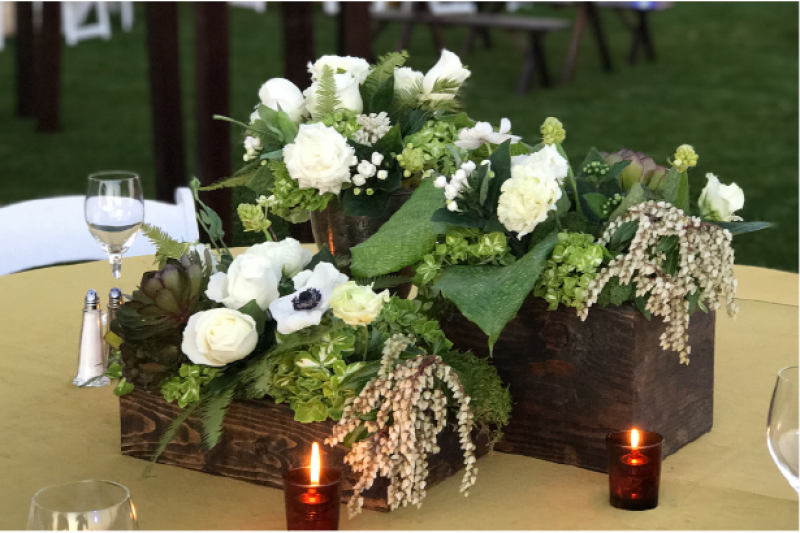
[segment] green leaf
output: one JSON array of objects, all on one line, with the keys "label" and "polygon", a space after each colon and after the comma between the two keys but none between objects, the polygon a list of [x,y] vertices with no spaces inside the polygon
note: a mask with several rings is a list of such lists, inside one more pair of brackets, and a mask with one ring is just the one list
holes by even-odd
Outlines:
[{"label": "green leaf", "polygon": [[385,212],[391,193],[381,189],[374,189],[372,195],[367,195],[365,190],[361,187],[361,193],[356,195],[352,188],[343,191],[341,198],[342,209],[345,216],[356,217],[381,217]]},{"label": "green leaf", "polygon": [[636,296],[634,300],[635,304],[638,309],[648,321],[652,318],[651,312],[646,309],[646,306],[650,296],[650,292],[645,295],[641,296]]},{"label": "green leaf", "polygon": [[256,323],[256,328],[259,335],[263,333],[265,324],[267,320],[267,315],[265,311],[260,308],[255,299],[253,299],[242,307],[238,309],[238,311],[253,318]]},{"label": "green leaf", "polygon": [[679,241],[678,235],[671,235],[669,236],[662,236],[658,242],[655,250],[659,253],[669,253],[677,249]]},{"label": "green leaf", "polygon": [[628,192],[615,210],[609,215],[608,220],[611,221],[625,214],[628,210],[630,208],[646,201],[646,194],[644,188],[640,183],[636,183]]},{"label": "green leaf", "polygon": [[629,221],[624,223],[615,231],[610,240],[607,248],[611,251],[623,251],[635,234],[638,229],[639,221]]},{"label": "green leaf", "polygon": [[381,365],[381,361],[377,360],[365,362],[361,368],[350,374],[345,377],[340,384],[341,389],[347,389],[354,390],[358,392],[372,379],[376,376]]},{"label": "green leaf", "polygon": [[394,96],[394,76],[389,76],[382,82],[380,84],[377,89],[370,98],[364,100],[364,114],[375,113],[388,110],[392,103]]},{"label": "green leaf", "polygon": [[145,223],[142,226],[142,232],[148,240],[150,240],[156,248],[156,259],[160,264],[168,259],[180,259],[189,249],[192,243],[182,243],[173,239],[165,232],[159,228]]},{"label": "green leaf", "polygon": [[112,392],[117,396],[122,396],[131,393],[134,389],[134,384],[127,382],[126,378],[122,377]]},{"label": "green leaf", "polygon": [[429,112],[421,109],[414,109],[402,118],[399,123],[401,136],[404,138],[418,132],[431,117],[433,115]]},{"label": "green leaf", "polygon": [[[400,52],[391,52],[381,57],[376,66],[364,81],[361,87],[361,91],[365,104],[369,100],[379,91],[381,86],[389,79],[394,79],[394,73],[395,69],[404,65],[408,57],[408,53],[404,51]],[[380,110],[385,110],[385,108],[380,108]],[[369,111],[373,113],[378,111]]]},{"label": "green leaf", "polygon": [[557,241],[557,233],[553,232],[538,244],[528,253],[511,265],[503,267],[491,266],[455,266],[444,269],[441,277],[434,287],[455,304],[465,317],[474,323],[489,336],[490,349],[495,343],[506,324],[515,317],[522,303],[535,286],[544,265]]},{"label": "green leaf", "polygon": [[[376,151],[384,154],[386,161],[390,161],[390,153],[394,152],[398,154],[402,152],[403,148],[403,143],[399,125],[393,125],[388,132],[376,142],[374,146],[369,148],[369,154]],[[364,159],[369,159],[369,157],[365,157]]]},{"label": "green leaf", "polygon": [[323,262],[332,263],[335,267],[336,263],[335,257],[331,253],[327,243],[324,243],[319,249],[317,253],[313,256],[311,260],[305,268],[307,270],[313,270],[319,263]]},{"label": "green leaf", "polygon": [[346,435],[342,442],[343,445],[347,447],[352,447],[353,444],[361,440],[368,434],[368,430],[362,425],[360,425],[354,430]]},{"label": "green leaf", "polygon": [[431,220],[434,212],[445,204],[445,197],[441,190],[435,188],[432,180],[424,180],[408,201],[369,239],[351,249],[352,258],[351,271],[355,277],[371,277],[395,272],[418,261],[435,247],[439,230]]},{"label": "green leaf", "polygon": [[[586,202],[591,210],[600,218],[604,218],[604,206],[608,199],[604,195],[597,193],[587,193],[583,195],[583,198]],[[562,195],[562,197],[566,197],[566,195]]]},{"label": "green leaf", "polygon": [[773,227],[773,224],[769,222],[758,221],[748,222],[733,222],[707,221],[710,223],[718,226],[729,231],[733,235],[757,231],[768,228]]},{"label": "green leaf", "polygon": [[266,153],[262,153],[259,157],[260,160],[265,160],[282,159],[283,155],[283,148]]},{"label": "green leaf", "polygon": [[489,185],[489,189],[485,205],[490,213],[494,213],[496,209],[503,183],[511,177],[511,171],[510,140],[507,140],[496,148],[489,158],[491,166],[491,171],[495,174]]},{"label": "green leaf", "polygon": [[274,176],[268,165],[265,164],[260,166],[257,170],[244,185],[251,190],[257,195],[270,195],[274,186],[275,180]]},{"label": "green leaf", "polygon": [[118,379],[122,378],[122,366],[117,363],[110,365],[104,374],[110,379]]},{"label": "green leaf", "polygon": [[233,388],[229,388],[217,394],[211,396],[203,403],[201,411],[202,419],[202,432],[203,440],[207,450],[211,450],[218,444],[222,437],[223,425],[224,419],[227,413],[227,409],[233,399]]},{"label": "green leaf", "polygon": [[679,172],[674,167],[670,169],[665,178],[662,190],[665,201],[684,211],[688,216],[690,207],[689,202],[689,189],[688,174],[685,172]]},{"label": "green leaf", "polygon": [[457,226],[480,228],[484,227],[485,221],[471,214],[462,212],[452,212],[445,208],[440,208],[434,212],[431,221],[445,223]]},{"label": "green leaf", "polygon": [[673,276],[677,273],[679,264],[680,256],[679,251],[676,247],[666,252],[666,258],[663,263],[663,268],[666,274]]}]

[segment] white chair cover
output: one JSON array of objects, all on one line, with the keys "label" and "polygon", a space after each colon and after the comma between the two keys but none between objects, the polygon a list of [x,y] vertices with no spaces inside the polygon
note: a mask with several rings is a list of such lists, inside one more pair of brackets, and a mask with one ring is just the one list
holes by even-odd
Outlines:
[{"label": "white chair cover", "polygon": [[[66,196],[21,202],[0,208],[0,276],[36,267],[65,262],[108,259],[106,255],[88,231],[84,216],[84,206],[85,196]],[[176,205],[150,200],[145,200],[145,222],[158,227],[175,239],[185,242],[193,242],[199,240],[199,235],[194,202],[191,191],[185,187],[175,189]],[[147,238],[139,234],[125,256],[154,255],[156,250]]]}]

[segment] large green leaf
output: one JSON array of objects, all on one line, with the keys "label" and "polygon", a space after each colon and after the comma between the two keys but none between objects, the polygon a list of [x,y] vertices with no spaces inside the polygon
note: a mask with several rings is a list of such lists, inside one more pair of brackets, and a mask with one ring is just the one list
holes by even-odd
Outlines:
[{"label": "large green leaf", "polygon": [[355,277],[372,277],[395,272],[419,260],[433,249],[439,232],[431,218],[434,212],[445,204],[445,197],[441,190],[434,187],[432,180],[425,180],[407,202],[380,228],[378,232],[365,242],[351,249],[352,258],[351,271]]},{"label": "large green leaf", "polygon": [[506,180],[510,179],[511,173],[510,141],[505,141],[490,155],[489,160],[491,163],[491,171],[494,172],[494,176],[489,183],[485,202],[482,206],[491,213],[495,212],[501,191],[501,187]]},{"label": "large green leaf", "polygon": [[489,336],[490,350],[507,323],[515,317],[525,298],[529,295],[537,281],[544,265],[557,241],[557,232],[552,232],[524,256],[511,265],[503,267],[493,266],[470,266],[462,265],[450,267],[444,270],[441,278],[434,287],[455,304],[465,317],[474,323]]},{"label": "large green leaf", "polygon": [[675,206],[682,210],[688,215],[690,214],[689,210],[690,206],[689,201],[689,187],[688,176],[686,172],[679,172],[673,166],[670,170],[664,180],[663,191],[665,200]]},{"label": "large green leaf", "polygon": [[735,235],[745,233],[762,230],[773,226],[773,224],[769,222],[758,221],[748,222],[732,222],[708,221],[711,223],[719,226],[730,231],[730,233]]}]

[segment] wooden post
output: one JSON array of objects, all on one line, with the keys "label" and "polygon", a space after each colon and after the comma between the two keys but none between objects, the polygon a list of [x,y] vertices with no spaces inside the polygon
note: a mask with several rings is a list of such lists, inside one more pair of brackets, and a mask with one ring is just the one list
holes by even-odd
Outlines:
[{"label": "wooden post", "polygon": [[61,7],[59,2],[42,2],[42,21],[41,30],[36,47],[36,96],[35,111],[37,122],[37,130],[41,132],[54,132],[60,130],[60,100],[61,78],[61,48],[62,44],[61,29]]},{"label": "wooden post", "polygon": [[35,48],[33,18],[33,4],[29,2],[17,2],[15,6],[16,10],[16,86],[17,95],[16,108],[16,115],[23,117],[33,116],[34,112],[35,78],[36,74],[35,65]]},{"label": "wooden post", "polygon": [[601,65],[606,72],[611,72],[613,69],[611,61],[610,54],[598,8],[591,2],[586,2],[588,17],[590,21],[600,56]]},{"label": "wooden post", "polygon": [[307,69],[307,64],[314,61],[313,30],[313,4],[308,2],[282,2],[284,49],[284,76],[302,90],[306,89],[310,84],[310,76]]},{"label": "wooden post", "polygon": [[371,20],[369,10],[369,1],[340,2],[340,25],[341,51],[346,55],[364,58],[370,62],[374,62],[371,49],[372,39],[370,27]]},{"label": "wooden post", "polygon": [[186,185],[183,126],[182,120],[178,42],[178,7],[176,2],[145,2],[145,13],[147,28],[147,43],[154,150],[157,199],[166,202],[174,202],[174,188]]},{"label": "wooden post", "polygon": [[[198,167],[197,175],[202,185],[208,185],[230,175],[231,164],[230,155],[230,130],[228,122],[213,119],[214,114],[229,116],[229,41],[228,6],[226,2],[196,2],[195,7],[195,31],[197,103]],[[203,201],[220,215],[225,233],[225,241],[229,243],[232,235],[232,210],[230,189],[222,189],[203,195]]]},{"label": "wooden post", "polygon": [[588,14],[588,8],[586,3],[577,3],[576,10],[576,15],[572,34],[564,67],[562,73],[562,83],[566,84],[574,80],[576,68],[578,51],[581,38],[584,31]]}]

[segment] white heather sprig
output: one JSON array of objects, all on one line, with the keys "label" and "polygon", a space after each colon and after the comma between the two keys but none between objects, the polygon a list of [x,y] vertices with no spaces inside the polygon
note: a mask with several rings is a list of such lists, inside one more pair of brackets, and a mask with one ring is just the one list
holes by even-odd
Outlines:
[{"label": "white heather sprig", "polygon": [[386,134],[391,128],[391,122],[386,112],[372,113],[368,115],[359,114],[355,121],[362,127],[354,134],[353,139],[357,142],[364,145],[371,146]]},{"label": "white heather sprig", "polygon": [[[731,246],[732,235],[729,231],[695,217],[689,217],[682,210],[665,202],[650,201],[633,207],[623,216],[610,223],[599,243],[608,244],[617,229],[626,222],[638,221],[638,228],[632,240],[627,254],[616,257],[587,287],[585,307],[579,314],[584,321],[591,305],[595,303],[604,285],[617,276],[620,284],[627,285],[632,281],[636,283],[636,297],[651,293],[646,308],[654,315],[663,317],[667,327],[661,338],[661,347],[679,352],[681,363],[688,364],[691,348],[688,343],[689,303],[684,297],[699,290],[712,309],[719,309],[719,297],[726,296],[728,314],[734,317],[738,310],[734,300],[738,281],[733,276],[734,252]],[[661,237],[678,236],[679,263],[676,275],[670,276],[661,269],[665,254],[654,254]]]},{"label": "white heather sprig", "polygon": [[[462,164],[459,170],[457,170],[448,183],[446,176],[440,175],[434,182],[435,187],[444,189],[445,196],[447,201],[447,209],[454,212],[458,210],[458,205],[456,200],[462,197],[461,191],[465,188],[469,188],[468,179],[471,174],[477,166],[472,160]],[[489,160],[485,160],[480,164],[490,164]]]},{"label": "white heather sprig", "polygon": [[[469,406],[470,400],[454,371],[437,356],[423,354],[398,365],[399,356],[413,340],[411,336],[395,335],[385,343],[378,376],[368,383],[357,397],[348,402],[344,409],[343,415],[326,444],[333,446],[343,441],[347,435],[363,424],[371,436],[354,444],[344,460],[356,472],[360,472],[361,476],[353,488],[353,495],[348,503],[349,517],[357,515],[363,507],[362,492],[371,487],[378,475],[390,479],[387,502],[391,509],[412,504],[420,505],[426,494],[426,480],[428,476],[427,455],[440,452],[437,437],[447,423],[447,398],[436,382],[442,382],[451,392],[458,405],[456,420],[466,468],[460,490],[465,493],[475,482],[477,473],[475,447],[471,439],[473,416]],[[362,421],[360,417],[376,411],[376,421]]]}]

